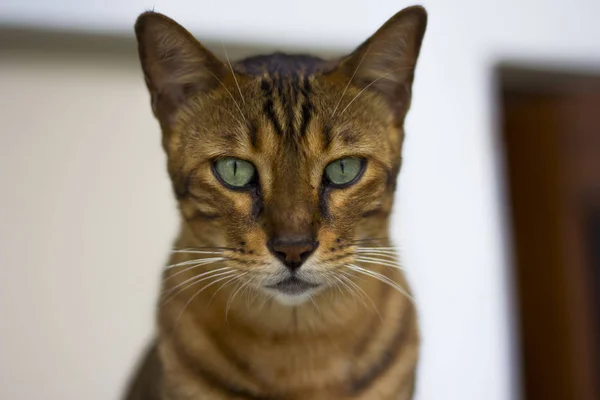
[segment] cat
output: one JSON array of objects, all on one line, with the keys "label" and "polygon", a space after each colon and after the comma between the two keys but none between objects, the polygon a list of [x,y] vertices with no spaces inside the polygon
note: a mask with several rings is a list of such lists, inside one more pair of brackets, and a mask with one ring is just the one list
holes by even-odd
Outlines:
[{"label": "cat", "polygon": [[350,55],[332,61],[306,55],[273,54],[248,58],[235,63],[218,59],[180,25],[155,11],[142,14],[135,24],[140,59],[154,114],[160,124],[169,173],[181,215],[180,231],[164,274],[157,315],[158,335],[129,386],[127,400],[240,399],[412,399],[419,351],[419,333],[416,309],[395,252],[388,238],[389,219],[400,166],[405,117],[410,105],[414,71],[428,19],[424,8],[416,6],[401,10]]}]

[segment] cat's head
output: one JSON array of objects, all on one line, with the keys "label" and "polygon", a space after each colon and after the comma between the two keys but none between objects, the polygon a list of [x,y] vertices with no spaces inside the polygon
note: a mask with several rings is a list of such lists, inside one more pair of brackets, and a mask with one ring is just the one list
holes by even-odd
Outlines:
[{"label": "cat's head", "polygon": [[333,272],[352,262],[361,243],[386,236],[397,175],[400,168],[404,118],[409,108],[414,70],[426,24],[426,13],[422,7],[411,7],[395,15],[370,38],[348,56],[334,61],[325,61],[315,57],[278,54],[250,58],[233,64],[220,60],[205,48],[187,31],[169,18],[154,12],[142,14],[135,25],[141,62],[151,97],[152,109],[161,126],[170,175],[192,246],[220,249],[227,265],[246,274],[244,279],[284,302],[299,302],[314,292],[328,287],[333,280]]}]

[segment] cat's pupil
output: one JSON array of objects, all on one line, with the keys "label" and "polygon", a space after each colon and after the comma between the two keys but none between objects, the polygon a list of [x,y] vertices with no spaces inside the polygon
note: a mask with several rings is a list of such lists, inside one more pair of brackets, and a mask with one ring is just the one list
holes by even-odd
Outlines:
[{"label": "cat's pupil", "polygon": [[237,173],[237,168],[238,162],[236,161],[234,161],[233,166],[233,174],[236,175]]},{"label": "cat's pupil", "polygon": [[345,160],[341,160],[340,162],[340,166],[342,174],[344,174],[345,173],[344,168],[345,170],[344,163],[345,165]]}]

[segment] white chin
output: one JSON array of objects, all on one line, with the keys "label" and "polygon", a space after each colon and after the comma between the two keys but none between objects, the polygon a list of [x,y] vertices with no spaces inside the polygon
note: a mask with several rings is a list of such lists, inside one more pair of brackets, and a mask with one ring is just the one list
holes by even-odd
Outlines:
[{"label": "white chin", "polygon": [[294,306],[299,305],[306,302],[310,300],[310,295],[312,291],[307,291],[303,293],[299,294],[288,294],[282,293],[278,291],[273,292],[275,293],[271,292],[271,294],[280,304],[287,306]]}]

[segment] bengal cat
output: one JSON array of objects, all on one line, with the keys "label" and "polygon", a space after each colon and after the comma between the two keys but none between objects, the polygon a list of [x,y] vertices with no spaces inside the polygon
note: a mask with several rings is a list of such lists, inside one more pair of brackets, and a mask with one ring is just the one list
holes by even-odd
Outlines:
[{"label": "bengal cat", "polygon": [[151,98],[152,109],[160,124],[168,168],[181,215],[181,228],[164,274],[157,316],[158,336],[129,387],[127,399],[185,400],[190,399],[412,399],[419,342],[416,310],[394,248],[388,239],[389,218],[401,160],[404,120],[410,104],[414,70],[428,19],[423,7],[409,7],[395,15],[350,55],[330,62],[313,56],[277,54],[253,57],[234,63],[219,60],[173,20],[152,11],[141,15],[135,25],[141,63]]}]

